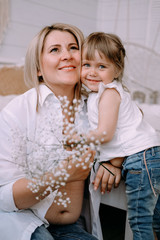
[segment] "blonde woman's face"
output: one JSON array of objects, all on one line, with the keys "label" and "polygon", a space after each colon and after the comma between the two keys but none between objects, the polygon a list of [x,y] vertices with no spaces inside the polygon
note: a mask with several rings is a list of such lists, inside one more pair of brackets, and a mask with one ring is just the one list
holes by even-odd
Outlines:
[{"label": "blonde woman's face", "polygon": [[50,86],[53,90],[59,94],[60,94],[61,90],[65,89],[67,92],[67,88],[74,88],[75,84],[79,81],[80,77],[80,65],[81,57],[79,48],[77,44],[76,40],[73,35],[68,32],[55,30],[48,34],[45,40],[44,45],[43,51],[41,57],[41,69],[38,73],[38,76],[42,76],[44,80],[45,83]]},{"label": "blonde woman's face", "polygon": [[82,62],[81,79],[82,83],[87,86],[90,90],[97,92],[99,87],[100,82],[103,82],[105,85],[112,82],[114,79],[114,78],[118,77],[118,74],[115,66],[110,60],[105,58],[102,54],[100,56],[97,50],[95,50],[95,56],[93,60],[87,60],[85,57],[85,49],[82,53]]}]

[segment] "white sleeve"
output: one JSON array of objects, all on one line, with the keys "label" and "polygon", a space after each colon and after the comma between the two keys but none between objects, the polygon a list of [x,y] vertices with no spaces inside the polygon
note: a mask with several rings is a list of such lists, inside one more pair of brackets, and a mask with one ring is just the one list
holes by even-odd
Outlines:
[{"label": "white sleeve", "polygon": [[54,199],[56,194],[56,190],[55,192],[50,193],[47,197],[42,200],[41,201],[30,208],[34,213],[37,216],[44,222],[48,224],[48,222],[45,218],[45,216],[49,208],[53,202]]},{"label": "white sleeve", "polygon": [[14,211],[18,211],[18,210],[15,205],[13,197],[12,186],[13,186],[13,182],[11,183],[10,183],[0,187],[0,208],[1,210],[9,212]]},{"label": "white sleeve", "polygon": [[0,115],[0,209],[4,210],[5,211],[17,211],[17,209],[14,203],[12,188],[13,185],[16,180],[25,176],[24,174],[19,168],[12,158],[12,143],[11,128],[15,129],[16,123],[16,117],[9,111],[7,106],[6,111],[1,110]]}]

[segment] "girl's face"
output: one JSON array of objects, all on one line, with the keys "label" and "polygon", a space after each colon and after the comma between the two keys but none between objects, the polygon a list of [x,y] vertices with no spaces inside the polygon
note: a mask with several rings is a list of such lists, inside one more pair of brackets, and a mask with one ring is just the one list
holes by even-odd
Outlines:
[{"label": "girl's face", "polygon": [[46,38],[44,44],[43,51],[41,55],[41,69],[38,73],[38,75],[43,77],[45,83],[53,90],[56,95],[67,95],[67,90],[72,89],[73,91],[75,84],[79,81],[80,77],[80,62],[81,60],[80,51],[75,38],[71,33],[64,31],[60,31],[56,30],[49,33]]},{"label": "girl's face", "polygon": [[106,85],[106,84],[111,83],[114,79],[115,78],[119,77],[118,76],[117,70],[115,66],[110,60],[105,58],[103,54],[100,56],[97,50],[95,50],[95,56],[94,60],[86,60],[85,55],[86,57],[85,51],[85,49],[82,53],[82,62],[81,79],[82,83],[87,86],[90,90],[97,92],[99,87],[99,83],[102,82]]}]

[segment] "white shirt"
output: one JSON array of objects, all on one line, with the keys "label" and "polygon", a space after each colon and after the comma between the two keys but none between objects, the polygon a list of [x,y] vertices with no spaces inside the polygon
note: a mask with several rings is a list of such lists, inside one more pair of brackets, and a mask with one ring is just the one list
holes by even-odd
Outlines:
[{"label": "white shirt", "polygon": [[[24,149],[19,149],[25,154],[21,154],[21,157],[16,159],[18,163],[26,159],[26,153],[29,153],[31,148],[37,134],[38,130],[41,125],[41,115],[44,117],[47,110],[45,103],[49,100],[49,104],[51,101],[54,112],[55,119],[59,119],[60,123],[62,120],[62,114],[60,102],[49,88],[42,84],[40,87],[39,112],[36,111],[37,101],[37,94],[35,89],[32,89],[21,95],[13,99],[0,113],[0,239],[7,240],[30,240],[32,234],[37,227],[43,224],[47,225],[48,223],[44,217],[48,209],[54,200],[54,196],[52,193],[30,209],[24,210],[18,210],[15,205],[13,197],[12,188],[15,181],[26,176],[23,169],[19,168],[17,164],[13,163],[15,159],[13,160],[12,135],[14,131],[14,141],[20,137],[18,132],[16,133],[18,128],[30,142]],[[83,127],[84,132],[87,128],[86,119],[84,119],[85,123]],[[79,117],[77,115],[76,123],[78,127],[79,124]],[[57,140],[53,137],[52,141],[55,143]],[[84,104],[82,100],[82,109]],[[46,140],[45,136],[42,140]],[[52,123],[56,125],[56,122]]]}]

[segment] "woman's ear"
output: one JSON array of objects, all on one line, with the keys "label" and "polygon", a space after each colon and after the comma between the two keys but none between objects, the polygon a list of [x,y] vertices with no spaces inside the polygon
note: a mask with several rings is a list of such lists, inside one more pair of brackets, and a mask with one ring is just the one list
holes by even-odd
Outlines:
[{"label": "woman's ear", "polygon": [[40,82],[44,82],[42,74],[40,70],[38,70],[37,74],[39,81]]},{"label": "woman's ear", "polygon": [[42,74],[40,70],[37,71],[37,76],[40,77],[42,76]]}]

